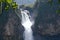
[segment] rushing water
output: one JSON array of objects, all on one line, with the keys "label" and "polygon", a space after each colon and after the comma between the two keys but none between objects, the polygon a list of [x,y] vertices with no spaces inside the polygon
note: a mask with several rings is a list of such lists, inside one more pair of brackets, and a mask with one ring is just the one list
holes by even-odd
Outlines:
[{"label": "rushing water", "polygon": [[31,27],[33,24],[30,20],[29,16],[30,15],[26,14],[30,12],[26,10],[23,10],[25,11],[21,10],[22,20],[22,25],[24,26],[25,30],[23,36],[24,36],[24,40],[33,40],[32,30]]}]

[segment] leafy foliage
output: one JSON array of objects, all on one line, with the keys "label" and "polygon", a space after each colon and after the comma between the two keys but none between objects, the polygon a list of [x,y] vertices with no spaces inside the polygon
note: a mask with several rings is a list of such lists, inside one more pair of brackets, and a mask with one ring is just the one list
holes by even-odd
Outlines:
[{"label": "leafy foliage", "polygon": [[[14,9],[16,9],[18,6],[16,2],[13,2],[13,0],[0,0],[0,9],[1,7],[0,11],[2,11],[2,6],[5,2],[6,3],[4,8],[6,9],[4,10],[8,10],[12,7]],[[1,13],[0,12],[0,14],[1,14]]]},{"label": "leafy foliage", "polygon": [[56,13],[60,14],[60,9],[59,9],[55,11],[57,12]]},{"label": "leafy foliage", "polygon": [[5,10],[8,10],[9,9],[9,5],[8,4],[5,8]]},{"label": "leafy foliage", "polygon": [[11,2],[12,4],[12,0],[6,0],[6,2],[10,4]]},{"label": "leafy foliage", "polygon": [[5,2],[5,0],[0,0],[0,2]]},{"label": "leafy foliage", "polygon": [[60,4],[60,0],[58,0],[59,5]]},{"label": "leafy foliage", "polygon": [[13,9],[17,8],[18,4],[17,6],[16,2],[13,2],[12,5]]}]

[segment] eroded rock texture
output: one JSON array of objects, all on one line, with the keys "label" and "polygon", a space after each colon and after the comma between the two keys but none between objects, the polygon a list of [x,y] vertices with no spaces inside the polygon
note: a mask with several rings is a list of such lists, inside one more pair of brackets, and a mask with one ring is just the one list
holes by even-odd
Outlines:
[{"label": "eroded rock texture", "polygon": [[22,25],[21,24],[21,20],[16,14],[14,11],[14,10],[11,9],[11,10],[7,12],[5,11],[3,11],[3,13],[0,18],[0,40],[23,40],[23,33],[24,29]]},{"label": "eroded rock texture", "polygon": [[[48,0],[38,0],[37,3],[35,6],[37,13],[38,14],[35,21],[35,25],[34,26],[33,29],[35,33],[42,34],[42,35],[57,35],[57,34],[60,34],[60,14],[59,13],[56,13],[56,11],[57,9],[60,9],[60,7],[59,7],[60,5],[58,4],[58,0],[53,0],[53,1],[51,1],[51,3],[48,2]],[[52,4],[51,4],[52,3]],[[34,29],[35,28],[35,29]]]}]

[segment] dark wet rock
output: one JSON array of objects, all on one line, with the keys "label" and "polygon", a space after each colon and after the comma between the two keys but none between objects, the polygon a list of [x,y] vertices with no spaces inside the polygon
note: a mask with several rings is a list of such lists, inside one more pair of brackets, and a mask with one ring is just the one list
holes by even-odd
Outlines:
[{"label": "dark wet rock", "polygon": [[3,13],[0,17],[0,36],[1,38],[0,39],[3,40],[23,40],[23,36],[24,28],[21,24],[21,20],[16,14],[12,8],[11,10],[7,11],[9,12],[3,11]]},{"label": "dark wet rock", "polygon": [[37,7],[36,10],[38,11],[36,11],[38,15],[37,15],[33,29],[34,33],[35,35],[35,33],[43,35],[51,35],[49,36],[53,35],[57,35],[60,34],[60,26],[59,28],[60,24],[60,15],[57,13],[56,12],[57,9],[59,9],[59,3],[58,5],[57,0],[53,0],[53,4],[51,5],[46,1],[42,1],[40,0],[40,3],[39,0],[37,4],[39,4],[35,7]]}]

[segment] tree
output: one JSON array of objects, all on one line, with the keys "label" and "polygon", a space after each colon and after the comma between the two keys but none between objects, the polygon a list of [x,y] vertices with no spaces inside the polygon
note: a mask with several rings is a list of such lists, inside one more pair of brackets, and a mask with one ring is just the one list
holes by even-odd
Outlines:
[{"label": "tree", "polygon": [[0,0],[0,14],[2,14],[2,6],[5,2],[5,7],[4,8],[5,10],[9,10],[11,8],[16,9],[18,5],[17,3],[12,0]]}]

